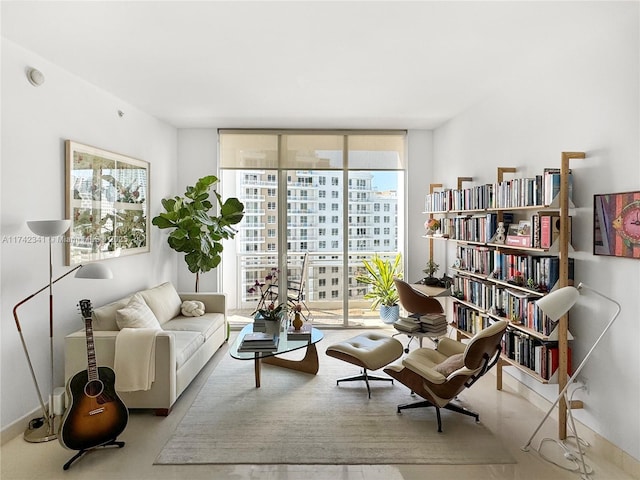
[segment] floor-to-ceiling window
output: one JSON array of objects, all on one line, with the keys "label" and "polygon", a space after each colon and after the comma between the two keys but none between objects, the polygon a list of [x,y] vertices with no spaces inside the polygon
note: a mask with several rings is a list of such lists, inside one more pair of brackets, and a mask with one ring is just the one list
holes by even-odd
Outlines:
[{"label": "floor-to-ceiling window", "polygon": [[305,281],[302,301],[316,323],[341,325],[367,325],[380,323],[378,313],[369,309],[370,301],[363,298],[367,287],[357,283],[355,277],[364,259],[376,254],[392,257],[403,246],[405,131],[327,131],[219,130],[221,174],[224,196],[237,196],[245,205],[245,215],[232,248],[225,247],[222,274],[223,287],[228,296],[229,310],[237,321],[250,315],[274,273],[279,275],[278,283]]}]

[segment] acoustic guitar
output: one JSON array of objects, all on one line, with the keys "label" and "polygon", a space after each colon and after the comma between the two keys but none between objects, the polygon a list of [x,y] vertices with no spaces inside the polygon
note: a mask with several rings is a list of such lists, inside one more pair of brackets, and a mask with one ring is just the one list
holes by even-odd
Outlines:
[{"label": "acoustic guitar", "polygon": [[111,368],[104,366],[97,367],[92,325],[92,308],[90,300],[85,299],[78,302],[85,325],[88,362],[88,369],[77,373],[67,382],[66,389],[70,404],[63,417],[58,436],[61,444],[68,449],[84,451],[95,447],[117,443],[115,439],[124,431],[128,421],[128,412],[127,408],[115,391],[115,373]]}]

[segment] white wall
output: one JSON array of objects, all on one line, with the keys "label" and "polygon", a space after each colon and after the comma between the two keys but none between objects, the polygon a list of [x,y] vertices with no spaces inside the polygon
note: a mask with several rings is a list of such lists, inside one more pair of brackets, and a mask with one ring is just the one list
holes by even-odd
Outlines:
[{"label": "white wall", "polygon": [[[621,6],[629,10],[626,23],[606,25],[598,32],[586,32],[582,46],[561,56],[554,52],[524,75],[507,84],[500,92],[453,119],[434,133],[434,173],[446,186],[455,188],[456,176],[471,176],[479,183],[495,181],[497,166],[517,167],[519,176],[536,175],[545,167],[558,167],[561,151],[586,151],[587,159],[571,161],[574,174],[574,201],[578,207],[573,214],[573,244],[576,250],[576,279],[618,300],[622,305],[621,315],[585,367],[583,379],[588,385],[588,393],[575,396],[584,399],[586,409],[575,411],[576,417],[635,458],[640,459],[638,398],[640,391],[640,357],[638,348],[640,299],[640,260],[592,256],[593,194],[640,190],[639,109],[639,68],[638,3]],[[572,343],[574,368],[579,363],[604,327],[612,311],[611,306],[592,296],[583,299],[571,312],[570,330],[576,338]]]},{"label": "white wall", "polygon": [[[48,251],[46,244],[9,243],[15,235],[32,235],[24,223],[28,220],[64,218],[65,208],[64,184],[65,180],[64,140],[68,139],[124,154],[150,162],[150,207],[152,217],[160,211],[160,198],[176,193],[176,167],[177,133],[175,129],[9,41],[2,39],[1,210],[2,214],[1,273],[1,358],[2,362],[1,423],[2,429],[17,421],[25,424],[22,418],[37,407],[38,403],[16,329],[11,310],[16,303],[48,283]],[[78,300],[88,297],[97,306],[133,291],[176,278],[176,256],[164,243],[159,230],[151,228],[151,252],[104,262],[114,271],[114,280],[79,280],[69,277],[55,285],[55,385],[63,385],[63,335],[83,327],[76,308]],[[49,391],[48,366],[48,295],[44,292],[19,309],[20,319],[44,395]],[[53,270],[56,277],[70,270],[64,264],[64,247],[61,243],[53,245]],[[28,83],[24,72],[28,65],[40,69],[46,77],[45,83],[37,88]],[[126,114],[121,118],[116,114],[119,109]]]},{"label": "white wall", "polygon": [[[209,175],[214,175],[218,176],[217,149],[218,138],[216,129],[200,128],[202,129],[178,129],[178,169],[177,176],[178,190],[172,195],[184,195],[187,184],[193,186],[199,178]],[[195,291],[195,275],[188,270],[183,254],[178,254],[178,287],[180,291]],[[200,275],[199,286],[199,291],[218,291],[218,268]],[[220,191],[220,183],[215,183],[212,188]],[[216,202],[212,195],[210,199],[215,206]]]}]

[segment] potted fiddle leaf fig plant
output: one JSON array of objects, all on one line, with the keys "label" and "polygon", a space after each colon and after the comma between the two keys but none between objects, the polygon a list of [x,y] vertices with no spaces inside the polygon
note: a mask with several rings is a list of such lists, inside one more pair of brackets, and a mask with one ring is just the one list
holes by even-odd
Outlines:
[{"label": "potted fiddle leaf fig plant", "polygon": [[390,324],[394,323],[399,317],[399,299],[397,290],[394,281],[395,277],[401,278],[401,254],[398,252],[393,260],[386,260],[376,254],[369,260],[363,260],[365,272],[356,276],[356,281],[371,286],[370,290],[364,295],[364,298],[373,300],[371,306],[372,311],[380,305],[380,315],[383,322]]},{"label": "potted fiddle leaf fig plant", "polygon": [[152,219],[152,224],[161,229],[172,229],[167,240],[170,247],[178,252],[185,253],[184,258],[189,270],[196,275],[195,292],[199,291],[199,275],[215,268],[219,265],[223,248],[222,241],[234,237],[237,231],[233,226],[239,223],[244,215],[244,204],[234,197],[229,198],[223,201],[220,195],[214,188],[213,192],[217,205],[217,214],[210,213],[214,206],[210,198],[210,188],[219,180],[215,175],[209,175],[199,179],[194,186],[187,186],[184,197],[178,196],[161,200],[165,211]]}]

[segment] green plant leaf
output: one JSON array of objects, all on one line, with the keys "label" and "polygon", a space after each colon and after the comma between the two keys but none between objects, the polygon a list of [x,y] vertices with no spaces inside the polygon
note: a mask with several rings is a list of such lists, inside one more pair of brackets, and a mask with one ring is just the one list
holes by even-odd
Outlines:
[{"label": "green plant leaf", "polygon": [[161,229],[170,228],[175,226],[175,223],[165,217],[163,213],[158,216],[153,218],[151,223]]}]

